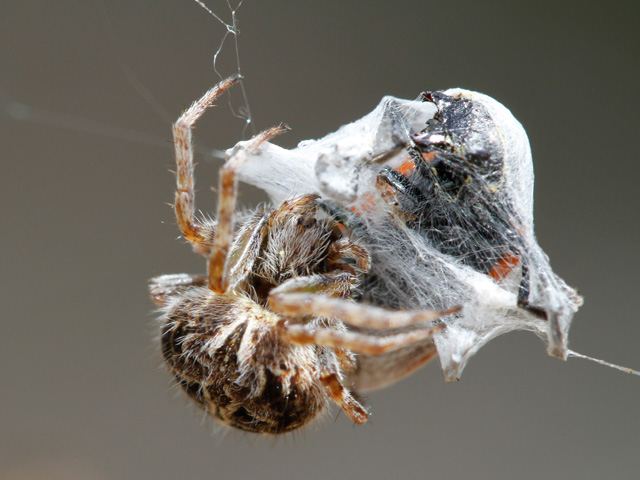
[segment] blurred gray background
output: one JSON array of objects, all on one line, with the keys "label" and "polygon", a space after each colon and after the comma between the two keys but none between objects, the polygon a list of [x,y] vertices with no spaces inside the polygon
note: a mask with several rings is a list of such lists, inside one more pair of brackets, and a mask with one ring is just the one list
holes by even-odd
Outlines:
[{"label": "blurred gray background", "polygon": [[[544,344],[531,334],[515,333],[496,339],[474,357],[458,384],[444,384],[437,362],[391,388],[367,396],[374,417],[357,429],[334,409],[325,420],[296,435],[273,441],[233,432],[219,432],[172,387],[157,350],[153,306],[147,295],[147,278],[163,273],[204,271],[204,262],[180,240],[170,207],[173,190],[170,121],[217,80],[211,62],[226,29],[192,1],[46,1],[2,2],[0,13],[2,112],[0,119],[2,262],[0,377],[0,479],[153,479],[200,478],[325,479],[329,478],[636,479],[640,465],[640,379],[578,359],[565,362],[546,356]],[[277,141],[286,146],[321,136],[370,111],[385,94],[414,99],[421,91],[459,86],[487,93],[507,105],[528,130],[536,164],[536,232],[557,273],[581,291],[586,300],[570,331],[573,350],[640,369],[638,306],[640,171],[638,153],[639,8],[637,2],[527,2],[415,1],[291,2],[246,0],[238,12],[240,61],[257,130],[285,121],[294,129]],[[243,137],[243,121],[235,118],[225,100],[198,125],[198,145],[226,149]],[[213,211],[218,161],[201,157],[197,172],[199,208]],[[224,76],[235,72],[232,37],[228,37],[218,65]],[[230,22],[227,3],[209,0],[209,7]],[[245,187],[240,203],[251,205],[264,197]],[[235,109],[243,105],[237,90],[231,98]]]}]

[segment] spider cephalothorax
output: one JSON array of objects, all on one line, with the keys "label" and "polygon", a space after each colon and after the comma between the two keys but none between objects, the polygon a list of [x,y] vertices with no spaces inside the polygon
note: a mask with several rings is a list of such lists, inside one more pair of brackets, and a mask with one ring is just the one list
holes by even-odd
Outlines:
[{"label": "spider cephalothorax", "polygon": [[403,367],[403,375],[415,369],[435,355],[431,336],[443,326],[432,321],[455,310],[393,312],[353,302],[352,295],[360,279],[369,269],[369,253],[339,221],[319,208],[316,194],[291,197],[275,208],[257,211],[234,228],[233,222],[236,200],[236,172],[248,155],[255,152],[264,141],[286,129],[282,125],[266,131],[236,148],[220,171],[218,216],[216,221],[201,221],[195,218],[191,128],[210,103],[238,79],[231,78],[217,85],[186,110],[174,126],[177,166],[176,216],[183,235],[208,260],[208,274],[204,276],[182,274],[158,276],[151,281],[151,297],[161,306],[162,316],[161,336],[164,359],[186,393],[214,417],[226,424],[247,431],[276,434],[291,431],[311,421],[332,400],[356,423],[365,423],[368,413],[343,384],[345,375],[358,368],[357,354],[377,356],[408,348],[417,348],[422,352]]}]

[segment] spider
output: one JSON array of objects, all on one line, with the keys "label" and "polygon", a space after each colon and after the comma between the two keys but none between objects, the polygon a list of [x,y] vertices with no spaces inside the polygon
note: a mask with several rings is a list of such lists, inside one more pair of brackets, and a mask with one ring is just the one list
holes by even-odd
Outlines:
[{"label": "spider", "polygon": [[228,426],[255,433],[280,434],[300,428],[318,416],[331,400],[356,424],[364,423],[370,414],[347,385],[349,379],[368,376],[370,385],[382,386],[390,378],[398,379],[420,367],[436,354],[432,335],[445,327],[440,317],[460,310],[456,307],[446,310],[392,311],[354,301],[354,296],[371,263],[366,246],[337,217],[332,216],[317,193],[294,196],[274,207],[263,207],[239,219],[236,211],[238,170],[248,156],[256,152],[263,142],[287,130],[285,125],[276,126],[233,148],[220,172],[217,220],[200,220],[195,214],[194,171],[191,131],[199,117],[225,91],[240,80],[237,76],[221,81],[190,106],[173,125],[177,170],[177,186],[174,208],[181,233],[208,262],[208,275],[172,274],[151,279],[149,292],[161,311],[161,343],[163,357],[181,388],[205,411]]}]

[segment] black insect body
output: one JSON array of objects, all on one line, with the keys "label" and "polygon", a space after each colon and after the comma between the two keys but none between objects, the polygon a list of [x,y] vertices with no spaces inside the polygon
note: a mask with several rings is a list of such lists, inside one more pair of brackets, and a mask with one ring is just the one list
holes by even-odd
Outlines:
[{"label": "black insect body", "polygon": [[424,130],[411,137],[408,160],[398,168],[384,167],[378,177],[395,191],[399,209],[409,227],[419,232],[440,252],[497,280],[509,275],[518,265],[522,265],[523,273],[519,298],[523,306],[528,305],[528,280],[525,266],[521,260],[521,252],[525,247],[523,222],[513,207],[515,200],[505,185],[505,151],[496,129],[494,135],[487,135],[487,126],[493,120],[482,104],[461,96],[452,96],[442,92],[428,92],[423,94],[423,100],[437,105],[437,111]]}]

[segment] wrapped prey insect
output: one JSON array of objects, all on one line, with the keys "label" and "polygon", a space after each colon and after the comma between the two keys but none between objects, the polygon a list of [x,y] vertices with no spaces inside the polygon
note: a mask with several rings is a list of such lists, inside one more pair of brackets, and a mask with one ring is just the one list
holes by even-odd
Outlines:
[{"label": "wrapped prey insect", "polygon": [[[583,299],[552,271],[548,258],[537,243],[533,227],[533,170],[530,146],[524,128],[503,105],[486,95],[461,89],[423,93],[417,102],[385,97],[373,112],[321,139],[303,142],[290,151],[266,142],[249,157],[239,172],[239,179],[264,189],[276,203],[292,193],[319,193],[326,208],[357,234],[371,255],[371,268],[356,299],[383,307],[406,309],[439,309],[461,304],[463,310],[445,319],[446,328],[435,334],[435,343],[445,379],[457,380],[470,357],[490,339],[513,330],[530,330],[545,340],[550,354],[566,359],[569,326]],[[373,366],[364,374],[353,377],[356,387],[365,390],[386,385],[396,380],[397,371],[373,373]],[[378,358],[375,366],[380,367],[384,359]]]}]

